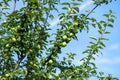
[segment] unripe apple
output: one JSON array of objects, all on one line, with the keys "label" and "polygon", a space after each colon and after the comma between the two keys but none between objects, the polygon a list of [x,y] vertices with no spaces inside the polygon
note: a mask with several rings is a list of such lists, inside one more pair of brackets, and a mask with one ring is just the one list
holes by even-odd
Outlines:
[{"label": "unripe apple", "polygon": [[19,31],[21,28],[21,26],[19,24],[17,28],[18,28]]},{"label": "unripe apple", "polygon": [[35,67],[38,65],[34,64],[32,65]]},{"label": "unripe apple", "polygon": [[67,38],[67,41],[71,41],[71,38]]},{"label": "unripe apple", "polygon": [[8,21],[4,20],[3,23],[6,23]]},{"label": "unripe apple", "polygon": [[74,70],[75,73],[77,73],[77,70]]},{"label": "unripe apple", "polygon": [[74,22],[74,26],[78,26],[78,22]]},{"label": "unripe apple", "polygon": [[37,47],[39,49],[42,47],[38,44]]},{"label": "unripe apple", "polygon": [[89,66],[87,66],[87,70],[91,70],[91,67]]},{"label": "unripe apple", "polygon": [[76,27],[74,30],[74,33],[78,33],[78,29]]},{"label": "unripe apple", "polygon": [[64,39],[62,40],[66,40],[67,38],[67,36],[65,34],[62,38]]},{"label": "unripe apple", "polygon": [[33,63],[34,62],[30,62],[31,66]]},{"label": "unripe apple", "polygon": [[71,37],[75,34],[72,33],[69,33],[68,36]]},{"label": "unripe apple", "polygon": [[8,26],[9,29],[12,27]]},{"label": "unripe apple", "polygon": [[58,80],[62,79],[60,78],[59,76]]},{"label": "unripe apple", "polygon": [[43,29],[39,26],[38,25],[37,30],[40,30]]},{"label": "unripe apple", "polygon": [[6,48],[9,48],[11,46],[8,44],[6,44]]},{"label": "unripe apple", "polygon": [[66,42],[62,42],[61,45],[63,47],[64,47],[68,44]]},{"label": "unripe apple", "polygon": [[12,31],[16,31],[16,29],[15,28],[11,28]]},{"label": "unripe apple", "polygon": [[13,42],[16,42],[17,40],[14,36],[12,39]]},{"label": "unripe apple", "polygon": [[11,76],[9,74],[5,74],[6,78],[7,77]]},{"label": "unripe apple", "polygon": [[31,53],[33,53],[33,50],[31,49],[28,51]]},{"label": "unripe apple", "polygon": [[50,64],[54,63],[52,62],[54,61],[50,59],[48,62]]}]

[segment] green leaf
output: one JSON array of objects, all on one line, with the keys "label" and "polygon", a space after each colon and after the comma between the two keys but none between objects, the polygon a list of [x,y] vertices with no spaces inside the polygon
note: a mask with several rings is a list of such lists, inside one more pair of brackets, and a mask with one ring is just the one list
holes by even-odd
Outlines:
[{"label": "green leaf", "polygon": [[97,41],[97,38],[93,37],[95,36],[90,36],[90,38]]},{"label": "green leaf", "polygon": [[107,46],[102,42],[100,42],[100,46],[101,44],[104,48],[105,47]]},{"label": "green leaf", "polygon": [[65,5],[70,6],[70,3],[67,2],[63,2],[62,5]]},{"label": "green leaf", "polygon": [[105,34],[110,34],[110,32],[106,31]]},{"label": "green leaf", "polygon": [[109,18],[109,14],[104,14],[103,16],[107,17],[108,18]]},{"label": "green leaf", "polygon": [[110,40],[107,38],[101,38],[101,40]]},{"label": "green leaf", "polygon": [[102,30],[98,30],[99,34],[102,34],[103,33]]},{"label": "green leaf", "polygon": [[109,10],[110,13],[113,13],[112,10]]},{"label": "green leaf", "polygon": [[113,25],[112,24],[108,24],[108,28],[109,27],[113,28]]},{"label": "green leaf", "polygon": [[110,18],[112,19],[108,19],[108,21],[114,23],[114,19]]}]

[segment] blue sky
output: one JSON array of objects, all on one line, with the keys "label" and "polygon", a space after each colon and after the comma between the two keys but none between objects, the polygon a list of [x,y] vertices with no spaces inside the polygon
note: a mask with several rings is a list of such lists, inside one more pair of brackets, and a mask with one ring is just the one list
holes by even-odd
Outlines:
[{"label": "blue sky", "polygon": [[[119,15],[120,9],[119,10],[120,6],[120,0],[116,0],[118,1],[114,1],[108,5],[102,5],[96,9],[94,14],[92,14],[90,15],[98,19],[98,20],[105,19],[101,16],[105,13],[109,13],[108,12],[111,8],[117,17],[115,20],[114,27],[115,28],[109,29],[111,33],[112,34],[107,35],[106,37],[110,39],[110,40],[105,42],[106,44],[106,46],[103,51],[103,56],[100,55],[99,58],[98,56],[95,62],[97,66],[99,71],[102,71],[106,73],[107,74],[109,73],[116,77],[119,77],[120,79],[120,68],[119,70],[120,64],[120,38],[119,34],[120,30],[119,25],[120,27],[120,13]],[[76,65],[80,64],[79,61],[82,56],[83,58],[82,51],[84,51],[85,50],[87,45],[90,40],[87,38],[92,35],[98,36],[93,31],[95,30],[92,30],[92,32],[88,34],[85,32],[84,32],[80,34],[78,34],[78,37],[79,41],[76,41],[74,40],[68,44],[66,48],[62,49],[63,53],[67,53],[69,50],[69,52],[73,52],[77,53],[77,57],[76,55],[74,62]],[[92,9],[93,5],[93,4],[89,5],[89,6],[87,5],[85,8],[85,6],[83,7],[81,13],[83,10],[83,12],[87,9]],[[55,15],[55,20],[51,21],[51,24],[56,24],[57,23],[53,21],[56,21],[57,17],[57,15]],[[17,9],[18,9],[22,6],[21,4],[17,4]],[[85,0],[85,3],[86,5],[87,3],[86,2],[91,1],[89,0]],[[56,29],[54,25],[53,25],[52,30]]]}]

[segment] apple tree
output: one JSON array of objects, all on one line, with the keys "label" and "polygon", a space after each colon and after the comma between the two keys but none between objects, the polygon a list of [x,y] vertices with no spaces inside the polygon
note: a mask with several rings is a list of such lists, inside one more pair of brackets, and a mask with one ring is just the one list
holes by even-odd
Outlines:
[{"label": "apple tree", "polygon": [[[90,0],[93,1],[95,7],[87,12],[83,13],[79,10],[79,6],[85,1],[83,0],[0,0],[0,79],[3,80],[89,80],[90,78],[95,77],[100,80],[119,80],[111,75],[105,76],[104,76],[102,72],[97,72],[97,67],[93,61],[97,58],[94,56],[98,55],[105,46],[104,41],[109,40],[103,36],[109,34],[108,28],[113,27],[114,19],[115,17],[112,10],[109,10],[109,13],[102,15],[107,19],[98,21],[95,17],[89,17],[89,16],[98,6],[107,5],[113,1],[111,0]],[[72,40],[78,40],[78,38],[77,34],[79,34],[83,32],[89,33],[90,31],[90,26],[91,26],[96,29],[99,35],[98,37],[90,36],[91,41],[89,46],[87,46],[86,50],[84,50],[82,54],[87,55],[81,59],[80,60],[81,64],[77,65],[72,62],[77,54],[70,52],[66,53],[65,55],[61,49],[65,48]],[[57,14],[60,20],[55,31],[51,31],[53,27],[49,27],[51,26],[50,21],[52,21]],[[60,54],[62,54],[62,58],[58,58]],[[53,13],[57,13],[56,15]]]}]

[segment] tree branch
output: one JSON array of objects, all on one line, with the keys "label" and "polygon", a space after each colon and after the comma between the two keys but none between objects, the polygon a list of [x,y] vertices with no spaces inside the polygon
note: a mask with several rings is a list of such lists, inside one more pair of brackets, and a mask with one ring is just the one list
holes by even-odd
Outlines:
[{"label": "tree branch", "polygon": [[16,0],[14,0],[14,7],[13,11],[15,11],[16,7]]},{"label": "tree branch", "polygon": [[86,15],[85,19],[86,18],[99,6],[99,4],[98,4]]}]

